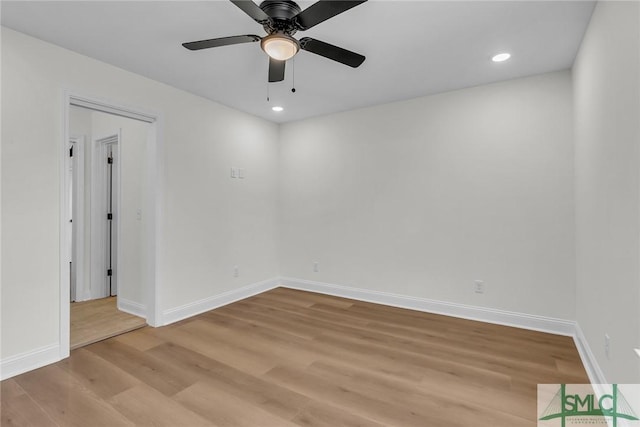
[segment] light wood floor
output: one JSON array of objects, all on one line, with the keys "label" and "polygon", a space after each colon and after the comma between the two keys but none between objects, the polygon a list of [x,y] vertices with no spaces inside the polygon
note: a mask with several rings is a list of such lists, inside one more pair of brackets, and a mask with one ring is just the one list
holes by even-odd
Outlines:
[{"label": "light wood floor", "polygon": [[71,350],[93,343],[127,332],[146,326],[146,321],[142,318],[128,314],[118,310],[117,305],[116,296],[82,302],[71,303],[70,312],[70,346]]},{"label": "light wood floor", "polygon": [[427,426],[504,427],[536,426],[536,383],[582,383],[588,381],[571,338],[417,312],[292,290],[279,288],[158,330],[147,327],[75,350],[68,359],[2,382],[2,426],[121,426],[235,426],[260,427],[303,426]]}]

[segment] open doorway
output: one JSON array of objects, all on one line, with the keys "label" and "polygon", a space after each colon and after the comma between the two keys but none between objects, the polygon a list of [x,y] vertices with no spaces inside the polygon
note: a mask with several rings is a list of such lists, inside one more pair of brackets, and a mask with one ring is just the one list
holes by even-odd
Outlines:
[{"label": "open doorway", "polygon": [[[147,169],[149,165],[154,169],[153,154],[156,150],[155,141],[155,118],[134,113],[132,118],[111,106],[101,105],[70,97],[67,118],[68,125],[64,185],[66,197],[65,206],[69,224],[65,228],[65,253],[68,258],[68,288],[66,304],[69,349],[76,348],[147,325],[148,310],[155,312],[155,288],[154,277],[155,254],[150,243],[155,241],[155,216],[154,183],[150,181],[154,174]],[[61,341],[64,342],[64,311],[61,307]]]}]

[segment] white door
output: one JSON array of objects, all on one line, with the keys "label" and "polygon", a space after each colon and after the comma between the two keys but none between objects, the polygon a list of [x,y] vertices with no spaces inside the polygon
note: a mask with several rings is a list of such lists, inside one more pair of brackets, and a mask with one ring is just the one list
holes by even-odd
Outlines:
[{"label": "white door", "polygon": [[119,229],[118,225],[120,184],[119,161],[119,152],[120,132],[112,135],[94,140],[93,144],[94,148],[92,202],[92,244],[91,295],[93,299],[117,295],[118,277],[118,241]]}]

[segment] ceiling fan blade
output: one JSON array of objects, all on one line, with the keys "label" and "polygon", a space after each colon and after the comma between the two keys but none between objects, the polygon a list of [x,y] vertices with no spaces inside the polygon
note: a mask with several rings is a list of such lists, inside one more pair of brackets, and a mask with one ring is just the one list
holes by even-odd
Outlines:
[{"label": "ceiling fan blade", "polygon": [[249,0],[230,0],[230,1],[258,23],[263,24],[270,21],[270,17],[257,5],[253,1]]},{"label": "ceiling fan blade", "polygon": [[304,50],[344,64],[354,68],[358,67],[364,62],[365,57],[359,54],[350,51],[309,37],[305,37],[300,40],[300,47]]},{"label": "ceiling fan blade", "polygon": [[286,61],[282,61],[276,60],[272,58],[269,58],[269,67],[268,80],[270,83],[275,82],[283,81],[285,73],[285,67]]},{"label": "ceiling fan blade", "polygon": [[344,12],[368,0],[320,0],[307,8],[301,12],[294,18],[297,25],[300,30],[306,30],[326,20]]},{"label": "ceiling fan blade", "polygon": [[184,43],[182,45],[186,48],[190,50],[197,50],[210,48],[230,45],[260,41],[261,37],[254,35],[240,35],[238,36],[234,36],[218,38]]}]

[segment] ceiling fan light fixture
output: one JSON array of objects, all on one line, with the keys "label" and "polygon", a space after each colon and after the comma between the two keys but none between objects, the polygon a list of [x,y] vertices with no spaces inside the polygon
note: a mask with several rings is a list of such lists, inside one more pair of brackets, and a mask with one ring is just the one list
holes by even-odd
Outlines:
[{"label": "ceiling fan light fixture", "polygon": [[268,56],[276,60],[285,61],[296,55],[300,47],[298,41],[292,37],[285,34],[273,34],[263,38],[261,41],[261,48]]}]

